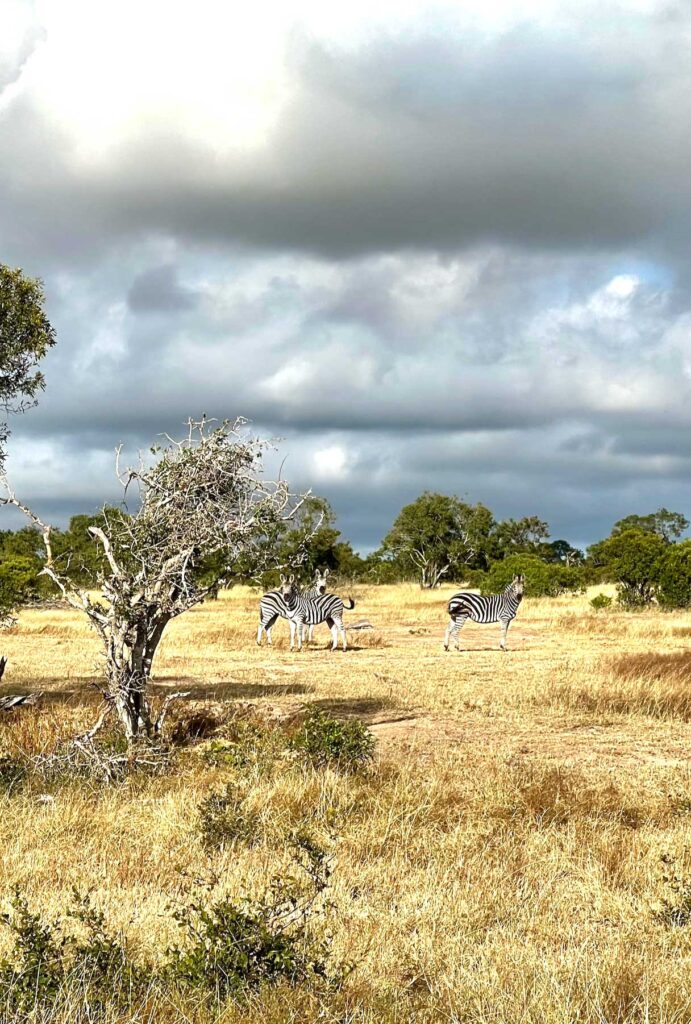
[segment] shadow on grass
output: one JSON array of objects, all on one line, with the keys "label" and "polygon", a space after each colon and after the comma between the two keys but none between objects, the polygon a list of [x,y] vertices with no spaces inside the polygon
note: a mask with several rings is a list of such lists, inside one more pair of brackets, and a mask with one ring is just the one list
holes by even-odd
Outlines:
[{"label": "shadow on grass", "polygon": [[203,683],[193,679],[179,678],[164,682],[152,682],[148,689],[149,696],[164,697],[176,689],[188,692],[188,700],[216,700],[251,699],[265,697],[277,697],[306,695],[314,692],[314,687],[304,683],[255,683],[231,680],[214,683]]},{"label": "shadow on grass", "polygon": [[310,706],[315,706],[336,717],[357,717],[366,722],[381,713],[387,711],[399,710],[399,706],[395,701],[385,698],[325,698],[310,702]]}]

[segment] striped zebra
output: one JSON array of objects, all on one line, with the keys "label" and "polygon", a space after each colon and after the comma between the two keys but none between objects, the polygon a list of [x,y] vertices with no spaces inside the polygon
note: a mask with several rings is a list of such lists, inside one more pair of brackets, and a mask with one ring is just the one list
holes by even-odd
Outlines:
[{"label": "striped zebra", "polygon": [[345,606],[351,611],[355,606],[355,601],[349,597],[349,604],[345,605],[342,599],[333,593],[309,598],[300,592],[295,583],[294,575],[288,578],[281,576],[281,596],[287,610],[290,624],[290,649],[293,651],[296,633],[298,650],[302,650],[302,643],[304,627],[326,622],[332,633],[332,651],[337,648],[339,631],[342,638],[343,651],[347,649],[346,633],[342,618]]},{"label": "striped zebra", "polygon": [[[266,633],[268,645],[272,647],[271,629],[279,617],[289,618],[280,590],[273,590],[263,595],[260,601],[260,620],[257,633],[257,644],[261,646],[262,632]],[[313,585],[305,593],[306,597],[317,597],[326,593],[328,571],[328,567],[323,573],[317,570]],[[309,626],[309,640],[312,639],[313,626]],[[281,576],[282,582],[285,577]]]},{"label": "striped zebra", "polygon": [[506,638],[509,625],[516,615],[523,596],[525,580],[524,575],[517,575],[501,594],[484,596],[462,591],[453,595],[448,604],[448,609],[451,620],[446,630],[444,647],[448,652],[451,639],[455,639],[455,646],[458,650],[458,634],[468,619],[481,624],[501,622],[501,637],[500,644],[501,650],[506,651]]},{"label": "striped zebra", "polygon": [[[307,598],[320,597],[326,594],[327,590],[327,580],[330,570],[326,568],[322,571],[317,568],[315,578],[313,585],[303,592],[303,596]],[[311,642],[313,638],[314,624],[310,624],[308,628],[308,642]]]}]

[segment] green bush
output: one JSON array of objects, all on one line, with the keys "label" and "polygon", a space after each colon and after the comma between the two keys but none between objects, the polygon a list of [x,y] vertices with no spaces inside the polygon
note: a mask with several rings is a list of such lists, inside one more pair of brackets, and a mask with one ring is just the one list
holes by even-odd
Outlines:
[{"label": "green bush", "polygon": [[226,767],[246,775],[251,774],[262,777],[271,775],[279,759],[285,754],[287,742],[284,734],[278,728],[271,728],[252,722],[244,722],[235,723],[232,737],[212,741],[202,754],[206,763],[214,767]]},{"label": "green bush", "polygon": [[265,983],[274,983],[282,979],[298,982],[327,978],[328,945],[321,935],[320,921],[327,908],[318,900],[328,884],[331,870],[326,852],[305,836],[298,836],[293,843],[300,864],[306,873],[307,883],[289,873],[273,880],[263,899],[234,901],[225,896],[208,906],[204,900],[194,902],[173,913],[187,940],[184,948],[176,947],[168,950],[169,959],[164,972],[165,979],[179,987],[208,989],[219,999],[240,995]]},{"label": "green bush", "polygon": [[107,932],[103,915],[91,906],[90,897],[73,893],[73,907],[68,916],[81,924],[85,936],[81,939],[65,934],[56,922],[46,923],[39,914],[31,912],[24,896],[16,889],[11,900],[11,912],[2,914],[0,919],[13,933],[14,945],[10,956],[0,960],[0,990],[3,994],[4,1008],[16,1017],[38,1009],[44,1011],[54,1006],[72,983],[86,994],[90,1009],[95,1016],[104,1011],[105,1001],[122,1005],[145,991],[149,983],[150,969],[133,961],[123,940]]},{"label": "green bush", "polygon": [[199,804],[198,829],[202,844],[206,850],[221,849],[237,840],[250,845],[257,839],[259,830],[259,816],[254,812],[247,809],[246,802],[246,794],[236,785],[228,783],[222,793],[212,793]]},{"label": "green bush", "polygon": [[[108,931],[103,914],[91,907],[90,897],[73,893],[73,906],[67,917],[78,922],[79,936],[65,933],[63,925],[45,920],[31,909],[18,889],[13,894],[10,911],[0,916],[13,935],[13,949],[0,962],[0,1019],[8,1021],[53,1019],[73,1009],[74,992],[78,992],[89,1022],[111,1017],[112,1008],[140,1008],[149,993],[195,988],[202,996],[239,998],[263,985],[285,980],[295,983],[325,982],[339,984],[351,966],[331,962],[329,943],[324,936],[325,917],[332,905],[323,897],[331,876],[330,860],[324,850],[304,834],[293,837],[294,867],[273,878],[262,898],[232,900],[228,895],[210,903],[203,895],[174,910],[173,917],[184,934],[184,943],[167,950],[167,960],[159,967],[133,954],[124,938]],[[206,890],[218,884],[215,877]]]},{"label": "green bush", "polygon": [[533,555],[525,554],[515,554],[492,564],[481,580],[480,585],[482,592],[486,594],[498,593],[505,589],[517,575],[525,575],[525,595],[529,597],[554,597],[567,592],[582,592],[584,588],[584,574],[582,568],[554,563],[548,563]]},{"label": "green bush", "polygon": [[610,608],[613,602],[613,598],[601,592],[591,599],[589,603],[592,608],[597,611],[605,610]]},{"label": "green bush", "polygon": [[687,540],[676,544],[670,545],[661,563],[659,581],[659,600],[663,606],[671,608],[686,608],[691,606],[691,541]]},{"label": "green bush", "polygon": [[308,709],[306,716],[297,732],[291,738],[290,745],[303,759],[315,767],[329,766],[345,773],[355,773],[365,770],[373,759],[375,746],[375,739],[363,723],[358,719],[343,721],[335,719],[319,708],[313,706]]}]

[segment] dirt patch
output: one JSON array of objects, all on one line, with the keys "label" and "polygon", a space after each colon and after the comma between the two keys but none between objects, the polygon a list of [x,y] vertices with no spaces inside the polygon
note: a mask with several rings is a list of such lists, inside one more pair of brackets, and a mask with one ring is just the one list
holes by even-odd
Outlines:
[{"label": "dirt patch", "polygon": [[653,726],[649,737],[641,736],[640,725],[634,735],[621,724],[574,722],[557,724],[549,720],[528,725],[516,721],[473,715],[458,719],[423,714],[385,717],[371,723],[369,727],[383,751],[405,753],[413,749],[418,754],[446,747],[466,748],[474,754],[486,748],[507,759],[526,757],[557,761],[561,764],[608,768],[644,765],[679,767],[691,765],[691,731],[684,729],[681,733],[662,736]]}]

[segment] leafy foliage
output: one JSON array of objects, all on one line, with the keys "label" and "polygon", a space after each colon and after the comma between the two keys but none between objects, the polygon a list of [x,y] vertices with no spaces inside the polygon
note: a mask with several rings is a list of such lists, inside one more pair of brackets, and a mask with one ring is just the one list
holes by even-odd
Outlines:
[{"label": "leafy foliage", "polygon": [[589,605],[596,611],[601,611],[610,608],[613,602],[612,597],[603,593],[599,593],[589,601]]},{"label": "leafy foliage", "polygon": [[375,746],[375,739],[363,723],[358,719],[343,721],[335,719],[319,708],[314,706],[308,709],[306,716],[300,727],[292,737],[290,743],[291,747],[309,763],[316,767],[332,767],[344,773],[356,773],[365,770],[373,759]]},{"label": "leafy foliage", "polygon": [[566,592],[579,592],[584,589],[583,574],[579,568],[557,563],[547,563],[533,555],[517,554],[493,563],[489,571],[481,576],[478,581],[484,594],[501,593],[516,575],[525,575],[525,595],[532,597],[553,597]]},{"label": "leafy foliage", "polygon": [[[41,282],[24,275],[20,269],[12,269],[0,263],[0,406],[7,411],[20,411],[33,402],[44,385],[43,375],[38,371],[38,363],[45,355],[49,347],[55,344],[55,333],[43,310],[45,298]],[[5,440],[6,426],[0,433],[0,440]]]},{"label": "leafy foliage", "polygon": [[381,551],[382,556],[397,562],[401,570],[409,575],[418,573],[423,587],[434,587],[445,576],[455,577],[465,567],[472,568],[485,565],[489,546],[489,536],[495,524],[491,511],[481,504],[474,506],[462,502],[458,498],[431,492],[426,492],[402,509],[384,540]]},{"label": "leafy foliage", "polygon": [[691,541],[687,541],[676,544],[670,545],[662,561],[659,574],[659,596],[661,604],[667,607],[680,608],[688,608],[691,604]]},{"label": "leafy foliage", "polygon": [[69,980],[73,979],[87,992],[92,1012],[96,1014],[105,1008],[105,1000],[123,1003],[146,990],[150,969],[135,963],[122,937],[112,935],[106,928],[104,915],[91,906],[90,896],[73,893],[73,907],[69,916],[80,923],[85,936],[80,939],[64,933],[57,923],[44,921],[39,914],[32,912],[25,897],[16,888],[11,901],[11,911],[2,915],[1,920],[13,932],[14,946],[10,956],[0,961],[0,988],[5,994],[6,1005],[17,1015],[31,1012],[34,1008],[47,1009],[57,1003]]},{"label": "leafy foliage", "polygon": [[610,578],[617,582],[619,593],[618,599],[621,604],[632,608],[645,606],[651,603],[656,596],[664,562],[668,554],[668,543],[656,532],[637,529],[627,529],[590,548],[591,557],[607,567]]},{"label": "leafy foliage", "polygon": [[330,881],[331,867],[326,852],[306,836],[297,836],[294,841],[296,856],[306,875],[306,884],[293,873],[274,878],[263,898],[256,900],[243,899],[237,902],[225,895],[209,905],[203,900],[197,900],[175,911],[174,916],[188,941],[184,946],[170,948],[165,978],[182,987],[208,989],[221,999],[285,979],[295,983],[328,977],[328,946],[320,934],[319,923],[327,908],[318,901]]},{"label": "leafy foliage", "polygon": [[678,539],[690,525],[688,519],[680,513],[672,512],[663,507],[656,512],[641,516],[635,514],[627,516],[615,523],[612,530],[612,537],[633,529],[649,533],[653,533],[668,543],[672,542]]}]

